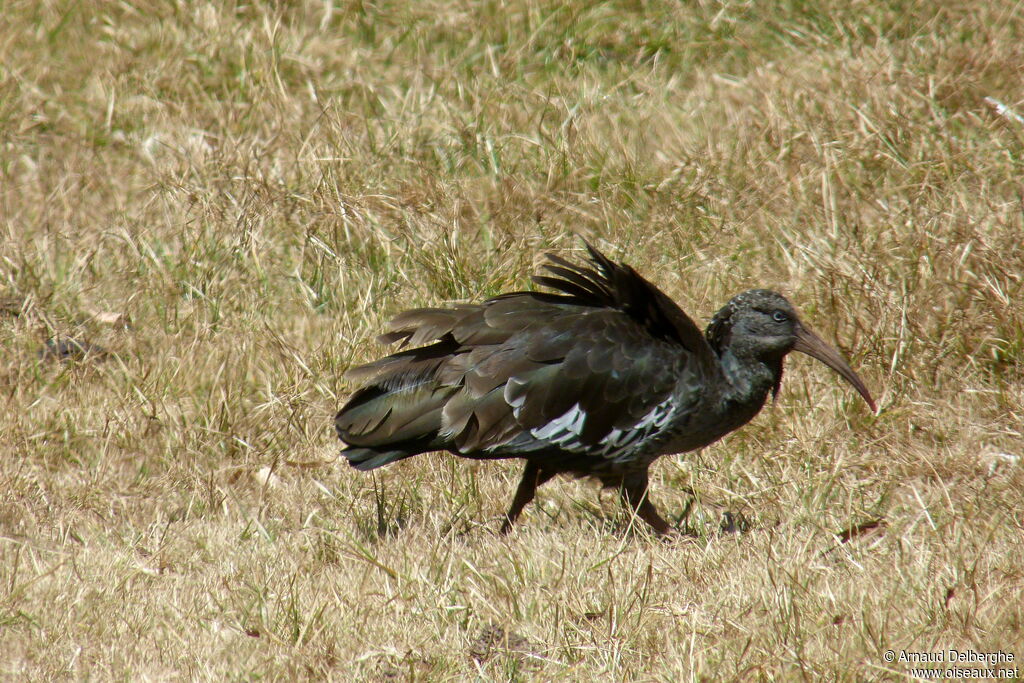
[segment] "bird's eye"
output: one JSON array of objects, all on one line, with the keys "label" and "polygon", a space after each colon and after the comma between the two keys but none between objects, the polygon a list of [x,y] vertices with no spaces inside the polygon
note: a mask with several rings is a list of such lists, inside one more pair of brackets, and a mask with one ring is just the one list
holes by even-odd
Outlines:
[{"label": "bird's eye", "polygon": [[783,323],[789,320],[789,316],[785,312],[781,310],[776,310],[772,313],[772,317],[774,321],[779,323]]}]

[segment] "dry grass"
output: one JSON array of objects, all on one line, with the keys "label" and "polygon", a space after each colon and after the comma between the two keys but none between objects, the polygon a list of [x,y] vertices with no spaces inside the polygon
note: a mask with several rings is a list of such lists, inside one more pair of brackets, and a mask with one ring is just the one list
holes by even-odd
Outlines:
[{"label": "dry grass", "polygon": [[[110,3],[86,1],[0,4],[0,434],[0,672],[12,679],[232,679],[603,680],[900,679],[909,669],[882,661],[883,650],[1000,649],[1024,658],[1024,248],[1024,124],[994,102],[1023,114],[1024,18],[1013,3],[811,2],[388,2]],[[525,283],[541,251],[577,249],[579,233],[640,268],[703,321],[734,292],[753,285],[781,288],[852,360],[882,400],[877,418],[834,375],[803,357],[791,360],[781,400],[741,432],[702,452],[656,464],[654,497],[677,516],[697,489],[705,511],[724,506],[750,518],[750,531],[724,535],[695,515],[698,536],[668,545],[634,532],[612,496],[585,482],[553,482],[508,540],[494,534],[518,474],[515,463],[476,464],[427,455],[367,476],[340,464],[330,420],[347,393],[344,368],[380,352],[369,340],[389,315],[410,305],[482,297]],[[67,362],[38,351],[55,335],[88,341],[110,351]],[[837,533],[879,519],[884,523],[841,544]]]}]

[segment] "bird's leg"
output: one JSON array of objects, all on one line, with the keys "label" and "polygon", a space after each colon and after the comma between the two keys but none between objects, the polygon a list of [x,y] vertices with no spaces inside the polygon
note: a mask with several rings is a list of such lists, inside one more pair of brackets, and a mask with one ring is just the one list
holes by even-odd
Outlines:
[{"label": "bird's leg", "polygon": [[543,469],[534,462],[527,461],[521,479],[509,510],[500,530],[503,535],[508,533],[523,509],[534,497],[537,487],[549,480],[556,472]]},{"label": "bird's leg", "polygon": [[640,475],[633,475],[624,479],[620,489],[620,493],[623,503],[641,519],[650,525],[658,534],[663,535],[672,532],[672,528],[666,520],[661,517],[653,503],[648,499],[648,480],[647,473],[645,472]]}]

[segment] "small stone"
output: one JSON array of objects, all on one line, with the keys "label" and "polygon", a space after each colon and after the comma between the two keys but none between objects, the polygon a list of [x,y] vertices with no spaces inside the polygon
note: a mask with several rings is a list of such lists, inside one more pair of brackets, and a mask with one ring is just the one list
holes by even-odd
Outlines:
[{"label": "small stone", "polygon": [[470,648],[469,653],[472,659],[480,663],[484,662],[500,654],[510,654],[524,659],[537,654],[536,646],[519,634],[494,625],[488,625],[482,629]]},{"label": "small stone", "polygon": [[63,362],[75,360],[84,360],[88,358],[104,360],[111,355],[104,347],[84,341],[66,337],[49,338],[39,352],[39,358],[43,360],[57,360]]}]

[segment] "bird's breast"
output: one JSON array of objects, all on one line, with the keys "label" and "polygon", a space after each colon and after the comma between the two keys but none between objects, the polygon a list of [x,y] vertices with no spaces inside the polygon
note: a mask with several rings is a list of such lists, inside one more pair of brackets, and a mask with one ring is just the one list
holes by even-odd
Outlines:
[{"label": "bird's breast", "polygon": [[749,422],[762,408],[766,399],[766,394],[757,399],[740,402],[726,398],[704,401],[691,412],[680,416],[679,419],[668,425],[651,446],[661,455],[686,452],[706,447]]}]

